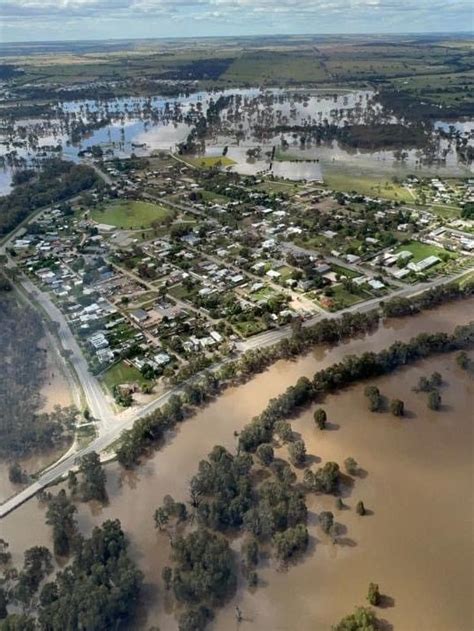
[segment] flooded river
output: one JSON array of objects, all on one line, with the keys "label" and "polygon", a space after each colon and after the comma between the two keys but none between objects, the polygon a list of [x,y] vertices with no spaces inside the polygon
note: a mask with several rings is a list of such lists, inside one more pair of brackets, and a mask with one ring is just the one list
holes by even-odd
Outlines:
[{"label": "flooded river", "polygon": [[[456,366],[452,355],[426,361],[376,382],[385,396],[404,399],[408,414],[402,421],[384,413],[370,414],[361,385],[328,398],[325,404],[333,431],[315,431],[311,408],[292,422],[317,462],[341,461],[352,455],[364,471],[343,499],[348,509],[336,511],[333,497],[308,497],[310,541],[309,552],[301,562],[282,573],[271,560],[258,569],[262,585],[252,593],[242,586],[232,601],[218,613],[211,627],[213,631],[235,628],[235,605],[241,607],[245,620],[242,629],[324,631],[357,605],[364,605],[369,581],[379,582],[387,606],[379,614],[400,631],[467,631],[472,629],[472,489],[472,422],[473,380]],[[216,443],[232,449],[236,443],[235,433],[264,408],[267,402],[303,375],[309,376],[349,354],[382,349],[397,339],[405,340],[423,331],[449,331],[473,318],[474,300],[450,305],[415,317],[389,321],[375,333],[334,348],[319,348],[294,362],[281,361],[245,385],[230,390],[179,428],[164,447],[133,473],[124,473],[116,463],[107,467],[110,504],[104,508],[79,506],[80,528],[85,532],[105,519],[118,517],[131,540],[131,552],[145,574],[144,614],[133,628],[146,629],[154,623],[163,631],[176,631],[177,625],[162,588],[160,575],[169,553],[169,540],[153,530],[153,512],[167,493],[178,499],[187,499],[189,482],[199,462]],[[50,544],[50,533],[44,523],[44,509],[33,499],[0,522],[0,536],[9,541],[16,562],[20,562],[23,551],[32,544]],[[429,413],[425,395],[411,391],[421,375],[428,375],[435,370],[441,371],[445,382],[442,388],[443,410]],[[334,546],[316,525],[316,513],[332,509],[340,526],[341,543]],[[362,498],[371,515],[357,517],[354,506]]]}]

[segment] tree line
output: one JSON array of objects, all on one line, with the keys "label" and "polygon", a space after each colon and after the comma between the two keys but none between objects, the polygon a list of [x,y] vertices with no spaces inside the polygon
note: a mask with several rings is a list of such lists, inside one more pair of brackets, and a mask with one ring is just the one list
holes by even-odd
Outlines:
[{"label": "tree line", "polygon": [[382,311],[384,316],[389,317],[401,317],[418,313],[424,310],[432,309],[444,303],[471,297],[474,295],[474,280],[468,280],[463,286],[458,282],[431,288],[419,294],[409,298],[401,297],[395,297],[385,301],[382,305]]},{"label": "tree line", "polygon": [[25,175],[16,174],[16,181],[19,182],[8,195],[0,197],[0,236],[8,234],[12,230],[35,210],[62,201],[96,185],[100,182],[95,172],[91,167],[84,165],[62,160],[58,158],[51,158],[42,162],[39,172],[29,169],[25,170]]}]

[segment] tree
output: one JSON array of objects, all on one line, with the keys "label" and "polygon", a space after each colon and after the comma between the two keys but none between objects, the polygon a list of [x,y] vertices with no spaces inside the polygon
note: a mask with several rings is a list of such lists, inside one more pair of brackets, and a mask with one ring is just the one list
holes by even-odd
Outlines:
[{"label": "tree", "polygon": [[203,631],[207,625],[208,621],[212,618],[212,613],[206,606],[201,606],[199,607],[193,607],[185,610],[179,617],[179,631]]},{"label": "tree", "polygon": [[441,397],[440,393],[436,390],[432,390],[434,391],[429,392],[427,402],[428,408],[435,411],[439,410],[441,406]]},{"label": "tree", "polygon": [[363,501],[358,501],[356,507],[356,511],[358,515],[363,516],[366,514],[366,510]]},{"label": "tree", "polygon": [[334,523],[334,516],[332,512],[328,511],[324,511],[319,514],[319,522],[323,531],[327,534],[331,533]]},{"label": "tree", "polygon": [[305,444],[303,440],[298,440],[289,444],[289,453],[290,459],[293,465],[297,466],[301,466],[305,462],[306,456],[306,449]]},{"label": "tree", "polygon": [[0,627],[1,631],[33,631],[37,628],[35,622],[34,618],[28,616],[24,614],[10,614],[1,622]]},{"label": "tree", "polygon": [[373,385],[367,385],[364,391],[365,396],[369,399],[369,407],[370,411],[375,412],[380,411],[382,400],[379,389]]},{"label": "tree", "polygon": [[166,590],[169,590],[171,585],[172,577],[172,569],[168,566],[164,566],[166,567],[163,567],[161,575],[164,583],[165,585]]},{"label": "tree", "polygon": [[357,461],[353,458],[349,457],[344,460],[344,466],[347,473],[354,476],[357,475],[358,471],[358,465]]},{"label": "tree", "polygon": [[78,485],[78,481],[76,473],[74,471],[70,470],[68,473],[67,480],[68,489],[70,490],[72,496],[74,496],[77,492]]},{"label": "tree", "polygon": [[4,619],[7,617],[8,613],[7,609],[8,601],[7,594],[4,588],[0,586],[0,620]]},{"label": "tree", "polygon": [[137,603],[143,578],[141,573],[130,559],[127,551],[128,543],[118,520],[107,520],[99,527],[94,528],[89,539],[78,538],[73,559],[64,569],[56,574],[54,582],[46,584],[41,591],[39,613],[39,628],[51,631],[62,631],[66,629],[115,629],[121,627],[129,628],[127,621],[133,614]]},{"label": "tree", "polygon": [[265,466],[269,466],[273,462],[274,456],[274,451],[272,445],[267,443],[264,443],[259,446],[256,451],[256,455],[260,462]]},{"label": "tree", "polygon": [[314,472],[308,469],[304,475],[304,485],[309,491],[327,493],[333,493],[337,490],[340,474],[339,465],[334,462],[327,462],[323,467]]},{"label": "tree", "polygon": [[258,542],[253,538],[244,541],[242,545],[242,552],[244,559],[245,564],[247,568],[252,568],[258,566],[259,556],[259,549]]},{"label": "tree", "polygon": [[18,575],[18,580],[15,586],[14,593],[14,597],[25,606],[29,605],[33,596],[44,578],[53,570],[51,554],[47,548],[43,546],[35,546],[25,551],[23,568]]},{"label": "tree", "polygon": [[106,484],[106,475],[102,467],[99,456],[96,452],[92,451],[81,458],[79,466],[79,471],[82,476],[80,490],[83,501],[97,500],[104,503],[107,499]]},{"label": "tree", "polygon": [[307,529],[304,524],[297,524],[295,527],[287,529],[274,535],[273,540],[276,550],[276,555],[278,559],[285,561],[305,551],[307,547],[309,538]]},{"label": "tree", "polygon": [[457,355],[456,358],[456,362],[459,367],[464,370],[468,369],[470,365],[470,361],[468,356],[466,352],[464,351],[463,351]]},{"label": "tree", "polygon": [[442,384],[442,376],[439,372],[435,371],[436,372],[433,372],[430,378],[430,384],[432,388],[439,388]]},{"label": "tree", "polygon": [[185,537],[178,536],[172,543],[172,557],[175,564],[173,572],[172,586],[176,599],[181,602],[196,605],[204,603],[218,603],[236,590],[236,571],[234,557],[226,539],[201,527]]},{"label": "tree", "polygon": [[18,462],[13,462],[9,467],[8,473],[10,482],[13,484],[24,484],[28,479],[26,472],[22,469]]},{"label": "tree", "polygon": [[377,620],[375,614],[371,609],[361,607],[356,609],[354,613],[347,616],[332,628],[332,631],[377,631]]},{"label": "tree", "polygon": [[370,605],[377,606],[380,604],[380,595],[379,588],[378,584],[372,583],[372,581],[369,585],[367,599]]},{"label": "tree", "polygon": [[402,400],[398,399],[392,399],[390,403],[390,410],[393,416],[400,417],[404,415],[404,403]]},{"label": "tree", "polygon": [[283,443],[291,442],[293,439],[293,433],[290,425],[287,421],[279,420],[275,425],[274,430],[276,434]]},{"label": "tree", "polygon": [[57,496],[53,496],[49,501],[46,516],[46,523],[53,527],[53,542],[55,554],[59,556],[66,556],[70,553],[71,545],[77,532],[77,525],[74,516],[77,510],[73,503],[69,500],[64,489],[62,489]]},{"label": "tree", "polygon": [[321,408],[319,408],[315,411],[314,416],[314,420],[319,429],[321,430],[325,429],[327,421],[327,415],[325,410]]}]

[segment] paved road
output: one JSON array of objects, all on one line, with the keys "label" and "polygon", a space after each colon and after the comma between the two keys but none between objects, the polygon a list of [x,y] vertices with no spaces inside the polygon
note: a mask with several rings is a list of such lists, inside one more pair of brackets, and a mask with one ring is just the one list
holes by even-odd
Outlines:
[{"label": "paved road", "polygon": [[78,380],[82,387],[90,413],[96,419],[98,432],[101,433],[114,423],[115,414],[110,403],[95,377],[89,372],[87,363],[78,344],[61,312],[51,300],[48,295],[42,292],[29,280],[19,280],[21,286],[43,310],[57,327],[56,332],[62,347],[69,355],[69,362],[73,367]]}]

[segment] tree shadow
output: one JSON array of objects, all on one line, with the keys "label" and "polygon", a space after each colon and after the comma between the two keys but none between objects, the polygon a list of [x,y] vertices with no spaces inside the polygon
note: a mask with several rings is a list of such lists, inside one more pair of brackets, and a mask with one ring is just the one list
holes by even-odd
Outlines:
[{"label": "tree shadow", "polygon": [[368,471],[365,469],[361,467],[358,467],[356,474],[357,477],[361,479],[365,479],[368,475]]},{"label": "tree shadow", "polygon": [[333,531],[336,538],[340,536],[340,535],[344,535],[347,534],[347,526],[343,524],[338,522],[334,522],[333,527]]},{"label": "tree shadow", "polygon": [[311,454],[306,455],[306,460],[304,466],[308,466],[310,467],[311,465],[321,463],[322,459],[318,456]]},{"label": "tree shadow", "polygon": [[327,422],[325,426],[324,431],[336,431],[340,429],[340,425],[336,423],[331,422]]},{"label": "tree shadow", "polygon": [[355,547],[358,545],[356,541],[348,537],[337,537],[335,541],[336,544],[343,547]]},{"label": "tree shadow", "polygon": [[384,594],[380,594],[378,607],[383,608],[391,608],[395,606],[395,599],[392,597],[388,595]]},{"label": "tree shadow", "polygon": [[353,478],[341,472],[339,479],[339,490],[338,495],[342,498],[346,498],[350,497],[353,491],[355,484],[355,482]]},{"label": "tree shadow", "polygon": [[393,631],[394,629],[393,625],[386,620],[384,619],[378,619],[378,622],[377,627],[378,631]]}]

